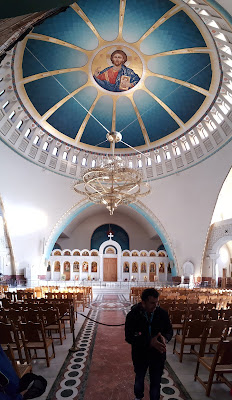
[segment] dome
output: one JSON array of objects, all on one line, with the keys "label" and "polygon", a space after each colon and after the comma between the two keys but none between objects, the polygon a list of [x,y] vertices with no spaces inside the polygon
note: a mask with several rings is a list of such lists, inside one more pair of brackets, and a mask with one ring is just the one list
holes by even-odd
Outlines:
[{"label": "dome", "polygon": [[[220,105],[224,108],[224,114],[228,113],[219,97],[227,78],[223,78],[226,43],[224,48],[217,40],[218,31],[212,28],[215,23],[202,8],[197,8],[194,1],[187,4],[182,0],[130,1],[106,0],[103,11],[95,0],[81,0],[69,6],[66,10],[48,18],[34,28],[8,55],[4,68],[11,68],[7,75],[14,101],[22,115],[22,123],[17,131],[22,132],[26,125],[30,141],[10,141],[17,151],[46,168],[77,179],[80,171],[76,165],[84,159],[83,167],[90,166],[94,158],[94,165],[102,161],[101,157],[111,152],[111,145],[106,136],[109,132],[116,131],[122,135],[122,140],[116,143],[116,153],[135,165],[139,152],[152,160],[152,172],[147,173],[147,179],[156,179],[186,168],[206,159],[228,141],[226,124]],[[223,132],[216,128],[221,124]]]}]

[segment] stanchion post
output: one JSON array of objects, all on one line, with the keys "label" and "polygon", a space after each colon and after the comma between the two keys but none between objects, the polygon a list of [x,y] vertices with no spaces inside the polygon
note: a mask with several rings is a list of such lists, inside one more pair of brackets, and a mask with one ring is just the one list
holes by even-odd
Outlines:
[{"label": "stanchion post", "polygon": [[68,350],[71,352],[75,352],[79,350],[80,349],[76,346],[75,329],[75,321],[74,310],[74,306],[75,305],[71,304],[70,309],[70,320],[71,318],[70,322],[71,322],[70,324],[72,332],[72,336],[73,342],[72,347]]}]

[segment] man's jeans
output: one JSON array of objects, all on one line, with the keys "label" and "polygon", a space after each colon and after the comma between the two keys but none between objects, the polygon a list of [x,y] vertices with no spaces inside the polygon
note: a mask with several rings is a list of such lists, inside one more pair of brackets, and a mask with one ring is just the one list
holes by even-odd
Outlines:
[{"label": "man's jeans", "polygon": [[150,400],[160,400],[160,387],[161,379],[163,372],[164,364],[164,360],[155,360],[143,360],[140,362],[134,362],[135,379],[134,390],[135,397],[141,400],[144,396],[144,381],[147,370],[149,367],[150,383]]}]

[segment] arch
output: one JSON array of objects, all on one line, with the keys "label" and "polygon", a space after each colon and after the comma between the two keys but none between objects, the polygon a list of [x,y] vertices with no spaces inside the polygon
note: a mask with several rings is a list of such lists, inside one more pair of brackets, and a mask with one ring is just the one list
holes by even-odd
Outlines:
[{"label": "arch", "polygon": [[91,239],[91,249],[96,249],[100,248],[100,246],[107,238],[109,231],[112,231],[114,235],[114,240],[118,242],[123,250],[129,249],[129,238],[128,234],[125,229],[124,229],[118,225],[114,224],[102,224],[96,228],[92,234]]},{"label": "arch", "polygon": [[[169,237],[167,233],[161,223],[153,213],[144,205],[140,201],[136,204],[130,204],[129,207],[133,208],[137,212],[145,218],[156,231],[165,246],[166,251],[169,258],[173,262],[172,275],[176,277],[178,269],[178,264],[176,256]],[[63,231],[77,215],[81,214],[84,210],[90,207],[94,206],[94,204],[85,200],[83,200],[76,204],[63,215],[54,227],[46,243],[45,248],[45,259],[48,259],[55,243],[60,235]]]},{"label": "arch", "polygon": [[190,277],[190,275],[194,275],[194,264],[192,262],[188,261],[186,261],[183,265],[183,273],[184,277]]},{"label": "arch", "polygon": [[230,241],[232,241],[232,235],[227,235],[229,236],[224,236],[217,240],[214,244],[212,248],[212,251],[208,251],[209,255],[212,253],[213,254],[217,254],[219,257],[219,251],[221,247],[225,244]]},{"label": "arch", "polygon": [[112,240],[108,240],[104,242],[103,242],[100,247],[99,250],[99,254],[105,254],[105,249],[108,247],[115,247],[117,252],[117,254],[114,254],[118,256],[119,254],[121,257],[121,248],[120,246],[116,241]]}]

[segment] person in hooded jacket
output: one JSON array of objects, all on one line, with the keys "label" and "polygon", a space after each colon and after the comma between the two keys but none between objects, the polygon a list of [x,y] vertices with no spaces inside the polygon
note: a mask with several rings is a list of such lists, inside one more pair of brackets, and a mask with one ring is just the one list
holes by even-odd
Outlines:
[{"label": "person in hooded jacket", "polygon": [[132,347],[132,358],[135,374],[135,381],[134,388],[135,400],[141,400],[144,396],[144,381],[147,370],[149,367],[150,383],[150,400],[160,400],[160,385],[164,367],[164,363],[166,358],[166,343],[172,339],[173,331],[168,314],[166,311],[159,307],[158,302],[159,292],[152,288],[148,288],[143,291],[141,297],[142,301],[136,305],[132,306],[131,310],[127,315],[125,325],[125,339]]}]

